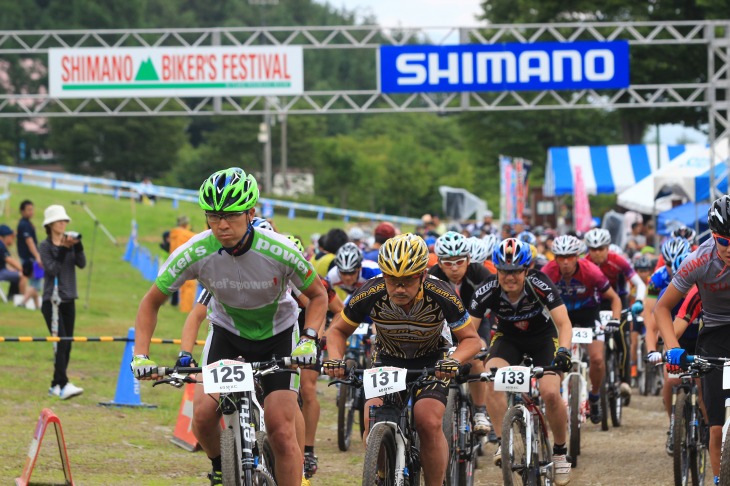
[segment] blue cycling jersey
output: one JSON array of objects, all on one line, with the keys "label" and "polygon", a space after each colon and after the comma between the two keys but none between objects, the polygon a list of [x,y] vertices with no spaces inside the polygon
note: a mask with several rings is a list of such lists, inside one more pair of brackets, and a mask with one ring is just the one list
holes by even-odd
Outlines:
[{"label": "blue cycling jersey", "polygon": [[326,278],[327,280],[333,288],[341,288],[349,294],[351,294],[365,283],[368,279],[381,275],[381,271],[377,263],[365,259],[362,263],[362,267],[357,281],[352,285],[345,285],[342,281],[339,270],[336,266],[330,269]]},{"label": "blue cycling jersey", "polygon": [[666,266],[663,266],[652,275],[647,286],[647,295],[650,297],[656,298],[658,299],[662,291],[667,288],[672,279],[668,272]]}]

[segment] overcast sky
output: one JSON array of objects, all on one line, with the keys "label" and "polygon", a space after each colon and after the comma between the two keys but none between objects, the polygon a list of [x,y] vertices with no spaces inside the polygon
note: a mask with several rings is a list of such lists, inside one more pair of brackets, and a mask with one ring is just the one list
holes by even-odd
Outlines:
[{"label": "overcast sky", "polygon": [[429,27],[433,26],[444,27],[471,26],[480,25],[474,17],[482,11],[479,0],[316,0],[321,3],[327,3],[339,9],[345,8],[349,11],[355,11],[360,18],[370,14],[376,15],[379,25],[387,27]]}]

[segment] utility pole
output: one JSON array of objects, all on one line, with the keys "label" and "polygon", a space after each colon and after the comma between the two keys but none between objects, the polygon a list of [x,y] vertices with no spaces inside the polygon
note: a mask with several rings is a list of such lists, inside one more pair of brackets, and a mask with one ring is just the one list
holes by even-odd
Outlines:
[{"label": "utility pole", "polygon": [[283,184],[284,194],[288,197],[289,187],[287,175],[288,163],[287,140],[287,130],[288,122],[286,113],[279,113],[278,118],[281,125],[281,175],[283,179]]}]

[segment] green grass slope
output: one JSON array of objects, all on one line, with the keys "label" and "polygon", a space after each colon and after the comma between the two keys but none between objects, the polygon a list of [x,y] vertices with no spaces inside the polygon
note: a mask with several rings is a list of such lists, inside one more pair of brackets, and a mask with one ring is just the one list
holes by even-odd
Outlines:
[{"label": "green grass slope", "polygon": [[[76,484],[133,484],[162,485],[204,484],[209,463],[201,453],[191,454],[169,444],[181,399],[181,391],[168,387],[151,388],[148,383],[142,385],[142,401],[158,405],[157,409],[104,408],[96,403],[113,399],[125,343],[74,343],[69,368],[70,380],[85,389],[84,395],[62,402],[46,395],[53,374],[52,345],[48,343],[0,343],[0,440],[4,459],[0,465],[0,484],[10,484],[21,472],[39,413],[44,407],[51,407],[62,421]],[[72,205],[70,201],[83,199],[98,219],[120,243],[115,247],[100,229],[93,245],[93,264],[78,272],[79,299],[77,303],[76,336],[124,336],[133,325],[139,301],[151,285],[123,259],[133,217],[139,223],[139,239],[156,254],[162,253],[157,246],[163,231],[172,227],[178,215],[189,214],[195,231],[205,228],[202,211],[192,204],[182,203],[174,210],[170,201],[163,200],[155,206],[134,205],[130,201],[95,195],[83,195],[14,184],[8,212],[0,218],[0,222],[16,227],[18,218],[17,208],[23,199],[32,199],[36,208],[35,222],[40,238],[44,237],[42,225],[43,209],[51,204],[63,204],[72,220],[68,229],[82,232],[87,258],[92,259],[94,223],[81,205]],[[0,336],[46,336],[47,332],[41,313],[0,304]],[[33,475],[34,482],[63,482],[54,438],[50,429],[41,449],[41,458]],[[345,225],[341,221],[298,218],[292,220],[280,215],[275,221],[281,232],[291,232],[308,238],[311,233],[324,233],[331,227]],[[154,337],[179,338],[185,315],[172,306],[163,306]],[[152,345],[151,354],[159,363],[173,364],[178,350],[176,345]],[[88,308],[85,308],[87,284],[90,270],[92,274]],[[204,339],[204,327],[199,338]]]}]

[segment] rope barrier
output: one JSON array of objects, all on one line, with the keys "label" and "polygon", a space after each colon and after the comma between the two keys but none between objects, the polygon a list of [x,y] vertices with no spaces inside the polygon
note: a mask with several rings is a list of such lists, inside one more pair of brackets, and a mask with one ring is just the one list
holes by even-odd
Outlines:
[{"label": "rope barrier", "polygon": [[[72,337],[68,336],[60,337],[49,336],[45,337],[17,336],[19,337],[4,337],[0,336],[0,342],[58,342],[62,341],[81,342],[134,342],[134,340],[127,337],[116,337],[110,336],[90,337],[76,336]],[[151,344],[181,344],[181,339],[171,339],[151,338]],[[205,340],[196,340],[196,345],[205,345]]]}]

